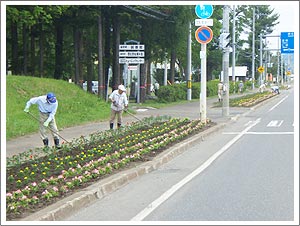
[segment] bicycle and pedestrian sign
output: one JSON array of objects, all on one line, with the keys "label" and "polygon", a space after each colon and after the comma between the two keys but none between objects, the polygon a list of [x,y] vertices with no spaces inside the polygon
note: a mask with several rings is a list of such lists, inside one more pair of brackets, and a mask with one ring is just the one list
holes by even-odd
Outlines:
[{"label": "bicycle and pedestrian sign", "polygon": [[200,18],[205,19],[209,18],[213,13],[213,6],[211,5],[196,5],[195,10],[196,15]]}]

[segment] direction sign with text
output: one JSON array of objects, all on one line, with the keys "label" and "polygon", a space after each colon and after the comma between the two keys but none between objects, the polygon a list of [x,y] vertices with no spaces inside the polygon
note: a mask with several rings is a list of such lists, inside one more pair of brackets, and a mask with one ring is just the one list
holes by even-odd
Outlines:
[{"label": "direction sign with text", "polygon": [[126,45],[119,45],[119,50],[144,50],[144,45],[128,45],[124,44]]},{"label": "direction sign with text", "polygon": [[281,53],[294,53],[294,32],[281,32]]},{"label": "direction sign with text", "polygon": [[119,52],[119,57],[144,57],[144,51],[140,51],[142,52]]},{"label": "direction sign with text", "polygon": [[144,58],[119,58],[119,63],[122,64],[144,64]]}]

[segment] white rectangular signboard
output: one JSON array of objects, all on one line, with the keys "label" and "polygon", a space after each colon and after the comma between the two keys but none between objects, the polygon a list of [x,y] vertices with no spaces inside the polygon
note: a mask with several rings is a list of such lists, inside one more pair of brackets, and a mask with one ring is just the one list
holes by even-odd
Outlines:
[{"label": "white rectangular signboard", "polygon": [[119,50],[144,50],[144,45],[119,45]]},{"label": "white rectangular signboard", "polygon": [[132,64],[144,64],[144,58],[119,58],[119,63],[122,64],[127,64],[125,63]]},{"label": "white rectangular signboard", "polygon": [[128,65],[128,70],[137,70],[137,65]]},{"label": "white rectangular signboard", "polygon": [[139,51],[141,52],[119,52],[119,57],[144,57],[144,51]]},{"label": "white rectangular signboard", "polygon": [[195,26],[213,26],[213,19],[195,19]]}]

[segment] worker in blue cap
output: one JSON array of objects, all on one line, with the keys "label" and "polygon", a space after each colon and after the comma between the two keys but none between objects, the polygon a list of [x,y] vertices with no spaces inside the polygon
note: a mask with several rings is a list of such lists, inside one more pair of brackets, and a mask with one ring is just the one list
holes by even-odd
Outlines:
[{"label": "worker in blue cap", "polygon": [[39,130],[41,138],[45,147],[49,147],[49,140],[47,134],[47,128],[49,127],[50,130],[52,134],[54,141],[55,147],[60,148],[59,141],[59,136],[57,127],[55,119],[55,115],[57,111],[58,106],[58,102],[54,93],[50,92],[45,95],[40,96],[31,98],[26,104],[24,111],[24,112],[29,113],[29,109],[32,104],[37,104],[40,112],[40,125]]}]

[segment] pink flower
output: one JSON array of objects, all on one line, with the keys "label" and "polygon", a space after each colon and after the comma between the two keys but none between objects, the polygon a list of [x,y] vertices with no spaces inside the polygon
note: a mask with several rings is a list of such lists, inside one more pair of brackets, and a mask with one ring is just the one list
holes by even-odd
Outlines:
[{"label": "pink flower", "polygon": [[6,196],[7,197],[12,197],[12,194],[11,193],[7,193]]},{"label": "pink flower", "polygon": [[52,191],[58,191],[58,188],[56,187],[51,188],[54,190]]}]

